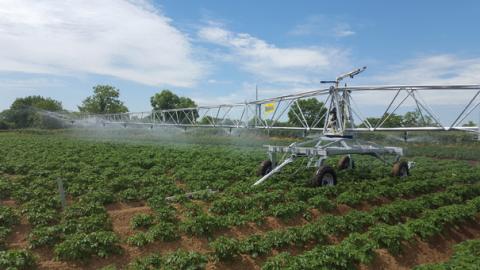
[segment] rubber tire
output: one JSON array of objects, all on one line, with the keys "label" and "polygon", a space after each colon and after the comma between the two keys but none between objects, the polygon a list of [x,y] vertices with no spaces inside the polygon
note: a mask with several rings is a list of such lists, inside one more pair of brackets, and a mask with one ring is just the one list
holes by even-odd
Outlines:
[{"label": "rubber tire", "polygon": [[[408,167],[408,163],[405,161],[401,161],[394,163],[394,164],[392,168],[392,176],[397,177],[406,177],[410,175]],[[402,172],[403,168],[406,172],[406,175],[402,175]]]},{"label": "rubber tire", "polygon": [[257,176],[263,176],[269,173],[272,169],[272,164],[271,160],[265,160],[263,161],[262,161],[257,170]]},{"label": "rubber tire", "polygon": [[322,178],[327,174],[331,174],[333,178],[333,185],[336,185],[337,183],[337,179],[335,171],[331,166],[321,166],[317,171],[315,175],[311,178],[311,186],[315,187],[324,186],[328,186],[328,184],[323,183]]},{"label": "rubber tire", "polygon": [[340,170],[348,169],[349,168],[350,158],[347,154],[346,156],[344,156],[338,161],[337,165],[337,169]]}]

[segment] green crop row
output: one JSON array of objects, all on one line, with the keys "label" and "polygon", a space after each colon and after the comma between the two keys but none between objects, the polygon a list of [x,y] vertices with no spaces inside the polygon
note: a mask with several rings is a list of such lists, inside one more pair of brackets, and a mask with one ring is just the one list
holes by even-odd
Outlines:
[{"label": "green crop row", "polygon": [[[293,200],[284,202],[282,192],[273,193],[260,193],[256,196],[248,197],[243,206],[242,199],[229,196],[222,197],[220,200],[213,201],[211,209],[219,213],[221,209],[228,209],[233,211],[222,211],[223,215],[209,215],[201,212],[191,215],[188,219],[182,222],[182,226],[185,232],[194,235],[208,235],[217,230],[226,229],[232,226],[240,226],[249,222],[262,223],[268,215],[285,219],[294,218],[301,214],[307,221],[310,217],[310,213],[309,209],[316,208],[329,211],[335,209],[335,204],[322,195],[316,195],[316,192],[304,193],[300,196],[296,193],[296,198],[300,197],[309,201]],[[391,199],[402,197],[416,196],[444,188],[455,183],[471,182],[471,178],[464,178],[450,179],[444,178],[442,179],[416,180],[411,180],[394,184],[375,187],[368,191],[355,193],[347,191],[340,194],[355,194],[356,198],[360,197],[365,201],[370,201],[374,202],[383,197]],[[243,209],[239,212],[231,209],[235,205],[235,210]],[[303,191],[304,188],[296,188],[297,191]],[[356,200],[354,204],[358,203]]]},{"label": "green crop row", "polygon": [[33,255],[30,251],[24,250],[9,250],[7,251],[0,251],[0,269],[11,270],[27,270],[36,269],[37,264],[35,255]]},{"label": "green crop row", "polygon": [[[271,258],[261,268],[270,270],[277,269],[355,269],[359,263],[367,264],[371,262],[375,255],[375,249],[382,248],[386,248],[394,251],[398,251],[404,242],[413,241],[415,236],[422,238],[429,237],[439,234],[448,225],[456,225],[469,220],[473,220],[480,210],[480,197],[476,197],[465,204],[455,204],[442,207],[425,212],[420,218],[409,221],[405,224],[391,225],[382,225],[362,234],[355,233],[351,234],[338,245],[320,246],[304,253],[296,256],[284,253]],[[424,226],[417,226],[420,224],[424,224]]]},{"label": "green crop row", "polygon": [[433,264],[429,264],[418,266],[413,269],[418,270],[436,270],[459,269],[478,269],[480,266],[480,240],[468,240],[454,246],[454,252],[450,259],[446,263]]},{"label": "green crop row", "polygon": [[6,239],[9,234],[11,231],[13,226],[19,223],[19,217],[15,210],[11,207],[3,206],[0,205],[0,250],[1,250],[5,249],[6,245]]},{"label": "green crop row", "polygon": [[480,195],[480,184],[473,185],[459,185],[453,186],[443,192],[428,194],[412,200],[405,200],[401,199],[386,205],[374,208],[367,212],[353,210],[346,214],[341,216],[327,215],[322,217],[316,221],[303,226],[293,227],[283,230],[278,230],[270,231],[262,235],[253,235],[241,240],[225,238],[219,238],[212,243],[211,246],[216,257],[220,259],[225,259],[232,258],[242,253],[255,256],[268,254],[273,249],[284,248],[293,245],[303,246],[305,244],[312,241],[316,243],[325,243],[326,236],[331,234],[340,236],[363,231],[379,222],[385,222],[393,224],[402,221],[407,217],[416,218],[428,209],[433,209],[451,204],[460,203],[466,200],[474,197]]},{"label": "green crop row", "polygon": [[[313,170],[299,168],[301,161],[289,166],[266,183],[256,187],[250,186],[256,179],[255,168],[265,156],[263,151],[242,147],[150,144],[146,145],[78,140],[60,136],[2,133],[0,141],[0,199],[14,200],[20,207],[18,212],[32,225],[28,240],[34,252],[39,248],[48,248],[60,260],[86,261],[93,257],[104,257],[121,252],[120,243],[124,237],[114,234],[107,210],[110,204],[123,201],[146,203],[152,210],[152,214],[135,216],[130,222],[135,234],[125,240],[129,245],[142,246],[157,241],[174,241],[184,234],[213,237],[223,234],[222,230],[251,223],[264,223],[269,216],[287,220],[302,217],[308,224],[248,236],[244,239],[220,237],[211,243],[214,257],[221,261],[241,254],[260,255],[269,253],[271,249],[287,249],[298,245],[303,250],[306,244],[327,244],[327,235],[337,235],[341,238],[352,232],[364,232],[367,228],[385,240],[408,236],[403,228],[390,226],[418,217],[426,210],[461,202],[477,193],[476,185],[461,185],[476,183],[480,176],[479,167],[470,167],[464,162],[415,158],[417,165],[408,179],[394,179],[389,176],[390,167],[368,157],[355,157],[357,169],[338,172],[339,184],[333,187],[310,188],[305,185]],[[189,253],[179,253],[171,257],[159,256],[160,268],[175,267],[174,261],[188,261]],[[352,210],[342,216],[336,216],[334,211],[341,203],[357,208],[363,207],[364,203],[377,206],[366,212]],[[58,178],[63,181],[67,197],[67,207],[62,211],[57,184]],[[312,207],[331,214],[312,219]],[[165,197],[176,196],[175,204],[165,203]],[[189,200],[183,194],[192,191],[200,191]],[[352,236],[352,243],[364,240]],[[333,165],[337,159],[328,159],[329,164]],[[192,255],[192,261],[204,256]],[[201,191],[219,190],[215,194]]]},{"label": "green crop row", "polygon": [[140,270],[161,269],[170,270],[185,269],[194,270],[201,269],[205,269],[209,257],[196,252],[189,252],[181,250],[177,250],[177,251],[163,256],[159,254],[152,254],[143,258],[137,259],[129,265],[128,265],[127,269],[132,270]]}]

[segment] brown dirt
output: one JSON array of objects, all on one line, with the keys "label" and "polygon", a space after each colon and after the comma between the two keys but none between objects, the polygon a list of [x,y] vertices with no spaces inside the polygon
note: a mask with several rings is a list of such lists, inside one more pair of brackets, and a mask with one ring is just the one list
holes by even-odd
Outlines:
[{"label": "brown dirt", "polygon": [[[405,246],[403,254],[394,256],[383,249],[376,250],[377,256],[372,264],[368,266],[363,265],[359,268],[363,270],[372,269],[410,269],[415,265],[427,263],[436,263],[448,260],[452,253],[452,246],[467,239],[480,238],[480,218],[476,221],[445,232],[442,236],[436,237],[427,242],[423,241],[419,241]],[[208,245],[209,241],[205,238],[182,236],[179,240],[171,242],[156,242],[141,248],[132,247],[122,243],[123,254],[112,256],[106,259],[93,259],[89,264],[78,264],[55,261],[51,251],[45,250],[36,252],[45,260],[41,260],[39,269],[97,269],[109,265],[116,265],[120,270],[135,258],[147,255],[153,252],[168,253],[180,249],[190,250],[205,253],[209,251]],[[260,269],[260,266],[267,260],[264,257],[256,258],[246,255],[242,255],[231,262],[216,262],[212,261],[207,264],[207,270],[232,269],[238,270],[251,269]],[[256,224],[250,224],[232,230],[234,234],[242,237],[263,231],[266,227],[256,227]],[[306,249],[313,248],[313,245],[305,247],[296,247],[290,248],[287,250],[293,254],[301,253]],[[127,209],[123,209],[122,213],[137,212],[136,210]],[[329,242],[333,244],[339,240],[329,238]],[[277,221],[272,221],[273,217],[270,221],[274,226],[279,225]],[[279,252],[281,251],[273,251],[273,255]]]},{"label": "brown dirt", "polygon": [[221,270],[225,269],[238,270],[256,270],[260,269],[261,262],[259,261],[264,261],[258,258],[253,258],[249,256],[245,255],[242,255],[242,256],[229,262],[209,262],[207,265],[206,269],[209,270]]},{"label": "brown dirt", "polygon": [[473,166],[479,166],[480,165],[480,161],[476,160],[469,160],[468,163]]},{"label": "brown dirt", "polygon": [[36,249],[35,252],[39,257],[40,259],[38,266],[39,266],[38,269],[43,270],[48,270],[50,269],[55,270],[66,269],[64,270],[77,269],[82,269],[82,266],[77,264],[60,261],[55,261],[53,251],[50,249],[44,248],[40,248],[42,249]]},{"label": "brown dirt", "polygon": [[376,257],[372,264],[368,266],[363,265],[360,269],[364,270],[369,269],[410,269],[417,265],[435,263],[439,263],[447,261],[453,253],[453,246],[463,241],[470,239],[476,239],[480,238],[480,218],[477,218],[477,220],[457,227],[448,229],[441,235],[433,238],[428,241],[423,241],[419,239],[411,244],[406,244],[404,247],[404,251],[402,254],[394,256],[384,249],[376,250]]},{"label": "brown dirt", "polygon": [[153,212],[147,205],[146,207],[144,203],[140,202],[138,203],[116,203],[106,206],[107,211],[110,216],[112,223],[113,227],[113,231],[123,239],[125,239],[130,236],[136,232],[130,227],[130,221],[132,217],[138,214],[150,214]]},{"label": "brown dirt", "polygon": [[176,186],[184,190],[186,190],[186,186],[187,187],[185,183],[184,182],[180,180],[176,180],[175,183]]},{"label": "brown dirt", "polygon": [[352,208],[350,206],[343,204],[338,204],[335,211],[335,214],[339,215],[343,215],[349,212]]},{"label": "brown dirt", "polygon": [[[444,262],[452,255],[452,245],[467,239],[480,238],[480,217],[476,223],[471,223],[458,228],[449,230],[440,237],[435,238],[427,242],[419,241],[405,247],[405,252],[401,255],[393,256],[383,249],[376,250],[378,256],[370,266],[361,266],[361,270],[374,269],[409,269],[418,264]],[[180,239],[172,242],[163,242],[159,241],[140,248],[130,246],[125,243],[120,244],[124,253],[120,255],[115,255],[105,259],[99,258],[94,258],[87,264],[68,263],[54,260],[53,251],[49,249],[34,250],[41,259],[39,263],[39,269],[96,269],[110,265],[116,265],[120,270],[136,258],[145,256],[156,251],[163,254],[182,249],[205,253],[209,253],[209,239],[202,237],[193,237],[182,235]],[[115,203],[106,207],[112,221],[114,231],[124,240],[136,232],[130,228],[130,221],[133,216],[140,213],[152,213],[151,209],[142,202],[136,203]],[[287,221],[268,216],[263,224],[250,223],[240,226],[236,226],[215,234],[236,237],[241,239],[253,234],[263,233],[276,229],[303,225],[308,222],[301,217]],[[211,270],[224,269],[258,269],[266,261],[266,257],[254,258],[247,255],[243,255],[230,262],[216,262],[212,261],[207,264],[207,269]],[[11,241],[21,247],[26,245],[26,237],[29,229],[26,223],[24,227],[16,228],[17,236],[12,236]],[[273,255],[282,251],[288,251],[295,255],[312,248],[314,244],[309,243],[304,247],[292,247],[287,250],[273,250]],[[333,214],[344,214],[353,209],[345,205],[339,205]],[[311,213],[315,220],[324,213],[316,210]],[[333,237],[328,239],[329,243],[334,244],[342,240]],[[368,205],[361,205],[361,209],[371,207]],[[181,205],[174,205],[179,212]],[[15,206],[15,201],[9,203]]]},{"label": "brown dirt", "polygon": [[4,173],[3,175],[2,173],[2,176],[13,180],[17,179],[21,177],[21,175],[17,175]]},{"label": "brown dirt", "polygon": [[[15,249],[27,248],[28,244],[27,237],[32,227],[28,224],[27,220],[23,215],[20,219],[20,223],[15,225],[10,233],[7,237],[6,241],[7,247]],[[13,200],[0,200],[0,205],[2,205],[14,208],[18,208],[18,204]]]},{"label": "brown dirt", "polygon": [[40,263],[40,269],[98,269],[105,266],[111,265],[115,265],[120,269],[124,268],[125,266],[136,258],[144,256],[154,252],[158,252],[162,254],[172,252],[178,249],[182,249],[206,253],[208,250],[208,240],[205,238],[198,238],[185,236],[181,236],[179,240],[171,242],[155,242],[140,248],[131,246],[124,242],[127,237],[134,234],[135,230],[131,229],[130,225],[130,221],[132,217],[138,214],[143,213],[149,214],[153,211],[141,201],[137,203],[116,203],[106,206],[107,211],[111,218],[114,232],[124,241],[120,245],[122,249],[122,254],[111,256],[105,259],[99,258],[92,259],[89,263],[83,264],[70,263],[55,261],[51,250],[38,250],[37,254],[43,259]]},{"label": "brown dirt", "polygon": [[70,270],[85,269],[80,265],[76,265],[58,261],[50,260],[48,261],[43,261],[39,263],[38,268],[40,270]]},{"label": "brown dirt", "polygon": [[0,205],[11,207],[15,208],[18,207],[15,201],[13,200],[0,200]]},{"label": "brown dirt", "polygon": [[26,218],[22,217],[20,220],[20,224],[18,224],[14,226],[12,231],[7,238],[6,243],[7,241],[7,246],[10,248],[19,248],[23,249],[28,247],[28,243],[27,238],[31,230],[31,227],[28,223]]},{"label": "brown dirt", "polygon": [[372,207],[372,205],[370,203],[366,202],[362,202],[354,206],[351,207],[354,208],[355,210],[362,211],[369,211]]}]

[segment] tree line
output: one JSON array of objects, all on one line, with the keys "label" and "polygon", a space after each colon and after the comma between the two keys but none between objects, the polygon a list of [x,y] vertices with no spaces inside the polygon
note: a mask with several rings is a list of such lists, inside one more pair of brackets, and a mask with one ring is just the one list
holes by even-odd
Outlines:
[{"label": "tree line", "polygon": [[[48,97],[36,96],[29,96],[22,98],[18,98],[11,104],[10,108],[0,113],[0,129],[39,128],[62,128],[64,124],[62,120],[52,116],[52,112],[66,112],[61,102]],[[93,94],[85,99],[78,107],[79,113],[100,114],[104,114],[125,113],[129,111],[126,105],[120,99],[120,90],[110,85],[97,85],[93,87]],[[327,109],[324,103],[315,98],[308,99],[298,100],[298,106],[291,106],[288,115],[287,123],[278,123],[284,125],[289,125],[298,126],[303,125],[298,118],[300,114],[298,107],[302,108],[303,117],[310,127],[315,124],[318,127],[323,127],[324,123],[324,119],[318,122],[318,116],[326,113]],[[418,109],[403,115],[394,114],[378,118],[372,117],[367,118],[365,122],[361,123],[359,127],[375,126],[381,123],[383,127],[420,126],[435,125],[432,118],[423,114]],[[159,110],[189,108],[198,106],[193,100],[187,97],[181,97],[166,89],[150,97],[150,103],[153,110]],[[200,123],[207,124],[213,119],[200,119]],[[475,125],[471,120],[466,126]],[[198,118],[198,112],[195,112],[195,118]]]},{"label": "tree line", "polygon": [[[9,109],[0,112],[0,129],[42,128],[60,128],[64,127],[64,122],[52,113],[68,113],[63,107],[61,102],[48,97],[44,97],[37,95],[18,98],[12,103]],[[120,90],[110,85],[97,85],[93,87],[93,94],[82,101],[78,108],[78,113],[99,114],[104,114],[125,113],[129,111],[126,105],[120,99]],[[155,110],[170,109],[192,107],[197,107],[196,103],[192,99],[185,97],[180,97],[173,93],[169,89],[165,89],[150,98],[151,107]]]}]

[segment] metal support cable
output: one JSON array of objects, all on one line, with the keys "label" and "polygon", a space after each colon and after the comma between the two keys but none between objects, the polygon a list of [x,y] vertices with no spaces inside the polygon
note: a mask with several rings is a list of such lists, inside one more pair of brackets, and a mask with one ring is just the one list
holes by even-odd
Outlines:
[{"label": "metal support cable", "polygon": [[298,108],[300,113],[302,117],[305,122],[305,125],[308,130],[309,126],[307,121],[300,106],[298,102],[298,100],[295,101],[297,108]]},{"label": "metal support cable", "polygon": [[[480,102],[478,103],[474,106],[465,114],[464,115],[460,121],[457,123],[462,123],[465,119],[467,117],[478,107],[480,106]],[[478,124],[479,126],[480,128],[480,123]]]},{"label": "metal support cable", "polygon": [[[393,104],[400,93],[402,89],[399,89],[394,97],[387,107],[385,111],[382,115],[382,118],[387,114],[390,109],[392,105]],[[380,119],[377,124],[375,128],[379,127],[379,122],[380,124],[381,119]]]},{"label": "metal support cable", "polygon": [[387,120],[389,119],[391,115],[395,113],[396,111],[405,101],[411,94],[411,93],[412,92],[407,90],[408,95],[399,103],[391,113],[387,115],[387,116],[380,124],[376,125],[377,126],[373,129],[375,130],[383,125],[386,121]]},{"label": "metal support cable", "polygon": [[459,119],[471,105],[473,102],[477,97],[480,93],[480,91],[478,91],[465,107],[457,118],[450,126],[452,127],[456,124]]}]

